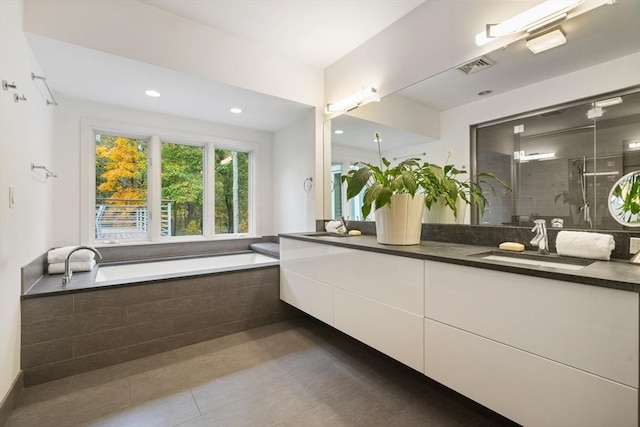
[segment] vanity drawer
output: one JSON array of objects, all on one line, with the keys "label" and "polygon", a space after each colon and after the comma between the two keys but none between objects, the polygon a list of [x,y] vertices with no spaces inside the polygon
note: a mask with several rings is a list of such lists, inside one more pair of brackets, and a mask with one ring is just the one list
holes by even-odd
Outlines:
[{"label": "vanity drawer", "polygon": [[326,273],[328,278],[328,283],[341,289],[390,306],[395,307],[422,317],[424,309],[424,261],[410,258],[338,247],[333,247],[334,253],[330,267]]},{"label": "vanity drawer", "polygon": [[561,364],[425,318],[425,374],[452,389],[523,425],[558,427],[595,427],[612,426],[621,427],[638,425],[638,390]]},{"label": "vanity drawer", "polygon": [[339,289],[334,289],[334,327],[420,372],[424,371],[423,360],[424,340],[423,324],[424,318],[359,296]]},{"label": "vanity drawer", "polygon": [[333,250],[331,246],[290,239],[282,238],[280,241],[280,263],[281,269],[293,272],[299,275],[320,281],[326,275],[326,271],[332,268],[330,262],[333,254]]},{"label": "vanity drawer", "polygon": [[625,291],[455,265],[425,261],[425,317],[486,337],[491,339],[592,373],[637,388],[639,361],[638,357],[639,333],[638,294]]},{"label": "vanity drawer", "polygon": [[286,270],[281,270],[280,275],[280,299],[328,324],[333,326],[333,287]]}]

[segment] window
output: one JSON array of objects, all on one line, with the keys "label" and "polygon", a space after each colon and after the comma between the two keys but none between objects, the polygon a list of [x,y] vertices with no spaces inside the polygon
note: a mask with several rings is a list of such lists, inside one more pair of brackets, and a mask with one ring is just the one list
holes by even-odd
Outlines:
[{"label": "window", "polygon": [[203,235],[204,211],[204,151],[204,146],[193,146],[175,143],[162,142],[161,153],[161,179],[162,183],[161,196],[161,236],[180,236]]},{"label": "window", "polygon": [[95,240],[117,240],[123,238],[143,239],[148,237],[147,175],[147,140],[95,133],[95,225],[94,236]]},{"label": "window", "polygon": [[255,169],[258,147],[252,144],[229,141],[216,141],[206,137],[163,137],[161,133],[122,125],[83,123],[83,141],[89,140],[96,141],[91,150],[83,143],[81,168],[83,176],[90,177],[81,181],[83,198],[82,209],[82,242],[86,244],[147,241],[153,242],[258,235],[253,214],[253,196],[256,192]]},{"label": "window", "polygon": [[249,226],[249,153],[222,149],[216,149],[215,154],[216,163],[215,174],[215,204],[216,208],[215,221],[215,233],[247,233]]}]

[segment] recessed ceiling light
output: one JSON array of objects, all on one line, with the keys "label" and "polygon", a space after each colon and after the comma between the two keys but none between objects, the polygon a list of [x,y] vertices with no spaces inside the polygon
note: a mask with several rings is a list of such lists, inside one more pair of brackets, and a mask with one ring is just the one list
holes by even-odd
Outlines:
[{"label": "recessed ceiling light", "polygon": [[242,113],[242,109],[235,107],[234,107],[229,110],[231,113],[238,114]]},{"label": "recessed ceiling light", "polygon": [[147,96],[154,97],[160,97],[161,95],[160,93],[154,90],[146,90],[145,93]]},{"label": "recessed ceiling light", "polygon": [[484,96],[492,93],[492,90],[485,90],[478,93],[479,96]]},{"label": "recessed ceiling light", "polygon": [[342,130],[338,130],[340,129],[336,130],[335,129],[334,134],[342,134],[345,132]]}]

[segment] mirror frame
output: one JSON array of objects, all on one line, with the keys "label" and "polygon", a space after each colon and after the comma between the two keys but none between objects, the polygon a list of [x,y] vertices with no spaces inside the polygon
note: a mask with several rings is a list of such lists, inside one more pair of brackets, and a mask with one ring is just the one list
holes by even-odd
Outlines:
[{"label": "mirror frame", "polygon": [[621,192],[630,185],[636,185],[636,194],[631,196],[632,199],[637,199],[640,203],[640,171],[635,171],[624,175],[613,185],[609,193],[608,204],[609,211],[614,220],[620,224],[627,227],[640,227],[640,213],[629,213],[629,219],[634,216],[638,220],[634,222],[624,220],[625,212],[621,211],[624,205],[624,199],[615,194],[614,194],[619,187]]}]

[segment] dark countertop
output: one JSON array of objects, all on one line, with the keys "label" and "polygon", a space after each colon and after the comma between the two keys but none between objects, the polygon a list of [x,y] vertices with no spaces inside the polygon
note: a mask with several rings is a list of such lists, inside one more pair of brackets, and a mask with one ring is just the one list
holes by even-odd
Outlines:
[{"label": "dark countertop", "polygon": [[[418,245],[403,246],[378,244],[375,236],[368,235],[343,237],[329,235],[323,232],[308,233],[288,233],[280,234],[280,238],[287,238],[399,256],[454,264],[564,281],[636,292],[640,292],[640,265],[621,260],[601,261],[596,261],[578,270],[569,270],[562,268],[543,266],[514,264],[510,262],[494,261],[481,258],[477,254],[493,251],[497,251],[508,256],[538,257],[537,252],[529,251],[518,253],[500,250],[496,247],[469,245],[429,241],[423,241]],[[556,254],[543,255],[545,261],[579,262],[583,259],[560,256]]]}]

